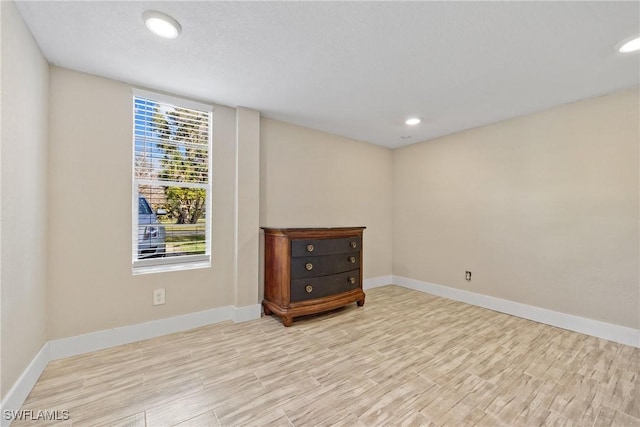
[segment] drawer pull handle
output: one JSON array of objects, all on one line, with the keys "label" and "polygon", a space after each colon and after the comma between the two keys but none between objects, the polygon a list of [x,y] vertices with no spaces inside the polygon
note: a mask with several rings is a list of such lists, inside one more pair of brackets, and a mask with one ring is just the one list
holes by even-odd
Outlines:
[{"label": "drawer pull handle", "polygon": [[357,247],[357,243],[355,241],[351,241],[350,244],[351,248],[355,248],[354,249]]},{"label": "drawer pull handle", "polygon": [[348,280],[350,284],[355,284],[356,280],[354,277],[349,277]]},{"label": "drawer pull handle", "polygon": [[309,243],[306,247],[307,251],[309,252],[313,252],[314,250],[314,245],[310,244]]},{"label": "drawer pull handle", "polygon": [[353,256],[349,257],[349,262],[353,264],[355,264],[356,260],[357,259]]},{"label": "drawer pull handle", "polygon": [[313,290],[313,289],[312,285],[306,285],[305,290],[307,293],[311,293]]},{"label": "drawer pull handle", "polygon": [[311,271],[313,268],[313,264],[311,263],[307,263],[306,262],[305,267],[307,271]]}]

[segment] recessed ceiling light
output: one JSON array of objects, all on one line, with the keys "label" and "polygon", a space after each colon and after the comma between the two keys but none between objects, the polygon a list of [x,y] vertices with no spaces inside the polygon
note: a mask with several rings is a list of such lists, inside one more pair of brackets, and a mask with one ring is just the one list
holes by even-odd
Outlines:
[{"label": "recessed ceiling light", "polygon": [[633,39],[623,44],[618,50],[622,53],[627,53],[640,50],[640,37]]},{"label": "recessed ceiling light", "polygon": [[418,118],[410,118],[405,121],[405,123],[408,125],[416,125],[420,123],[422,121]]},{"label": "recessed ceiling light", "polygon": [[160,37],[168,39],[175,39],[180,35],[181,27],[177,21],[171,17],[161,12],[155,11],[145,11],[142,15],[142,17],[148,30]]}]

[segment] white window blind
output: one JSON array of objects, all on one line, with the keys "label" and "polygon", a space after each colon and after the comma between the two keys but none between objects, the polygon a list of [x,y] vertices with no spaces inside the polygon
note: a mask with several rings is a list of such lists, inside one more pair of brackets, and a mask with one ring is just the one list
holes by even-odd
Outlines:
[{"label": "white window blind", "polygon": [[134,272],[161,271],[179,268],[189,268],[210,265],[211,162],[212,107],[148,92],[135,90],[133,100],[134,137],[133,182],[132,260]]}]

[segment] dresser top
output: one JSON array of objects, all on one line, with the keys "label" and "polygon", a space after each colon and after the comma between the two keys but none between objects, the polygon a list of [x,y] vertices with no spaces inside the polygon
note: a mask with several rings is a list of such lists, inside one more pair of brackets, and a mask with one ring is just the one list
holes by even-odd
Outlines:
[{"label": "dresser top", "polygon": [[293,237],[332,236],[361,235],[363,230],[367,227],[361,226],[356,227],[296,227],[292,228],[288,227],[261,227],[267,235],[276,235]]}]

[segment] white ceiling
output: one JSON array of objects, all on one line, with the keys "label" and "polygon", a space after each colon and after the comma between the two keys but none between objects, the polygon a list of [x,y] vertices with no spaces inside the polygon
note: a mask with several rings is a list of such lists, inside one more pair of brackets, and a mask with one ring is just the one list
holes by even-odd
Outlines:
[{"label": "white ceiling", "polygon": [[[614,47],[622,40],[640,34],[640,2],[182,2],[18,2],[18,7],[47,59],[55,65],[99,75],[149,88],[220,104],[252,108],[269,117],[388,147],[405,145],[640,84],[640,54],[620,55]],[[147,32],[140,15],[148,9],[166,12],[181,23],[183,32],[177,40],[162,40]],[[424,121],[414,128],[403,124],[408,116],[418,116]]]}]

